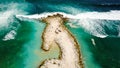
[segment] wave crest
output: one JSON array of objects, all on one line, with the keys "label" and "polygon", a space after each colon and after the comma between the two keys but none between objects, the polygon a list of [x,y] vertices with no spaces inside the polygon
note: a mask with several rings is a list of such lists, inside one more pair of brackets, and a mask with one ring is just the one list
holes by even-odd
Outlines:
[{"label": "wave crest", "polygon": [[58,13],[63,15],[63,17],[67,18],[73,22],[72,20],[75,20],[73,21],[77,20],[77,23],[71,25],[70,23],[71,28],[72,27],[74,26],[74,28],[79,27],[83,27],[86,31],[95,36],[99,37],[104,38],[108,36],[119,36],[119,34],[120,36],[119,31],[120,26],[119,28],[120,23],[119,25],[120,15],[120,11],[118,10],[114,11],[106,12],[92,12],[80,13],[76,15],[68,14],[61,12],[56,12],[48,13],[48,12],[40,14],[30,15],[16,15],[16,17],[20,19],[20,18],[22,19],[26,18],[31,19],[39,19],[39,20],[43,17],[45,17],[53,15]]}]

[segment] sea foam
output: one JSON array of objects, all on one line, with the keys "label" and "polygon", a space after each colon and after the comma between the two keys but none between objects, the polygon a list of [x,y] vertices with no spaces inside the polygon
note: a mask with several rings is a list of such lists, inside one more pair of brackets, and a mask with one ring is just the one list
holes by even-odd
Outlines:
[{"label": "sea foam", "polygon": [[[16,17],[22,20],[23,19],[32,19],[39,20],[43,18],[44,17],[51,16],[55,14],[61,14],[64,16],[62,17],[68,18],[71,22],[72,20],[72,22],[76,20],[77,23],[75,24],[69,23],[70,26],[74,28],[81,27],[83,27],[86,31],[95,36],[99,37],[104,38],[108,36],[109,36],[105,31],[103,27],[103,25],[107,24],[106,23],[100,20],[120,20],[120,11],[118,10],[113,10],[115,11],[112,10],[108,12],[88,12],[80,13],[75,15],[71,14],[67,14],[63,12],[45,12],[40,14],[28,15],[16,15]],[[112,25],[107,26],[109,27],[107,28],[114,29],[112,28],[108,26],[111,26]],[[113,23],[112,23],[114,25],[118,25]],[[95,21],[96,20],[98,21]]]}]

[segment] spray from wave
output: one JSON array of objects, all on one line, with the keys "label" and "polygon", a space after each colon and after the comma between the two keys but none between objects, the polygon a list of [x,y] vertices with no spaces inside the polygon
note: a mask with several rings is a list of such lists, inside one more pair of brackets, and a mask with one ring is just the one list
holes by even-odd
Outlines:
[{"label": "spray from wave", "polygon": [[16,17],[21,17],[33,19],[39,19],[43,17],[47,17],[48,15],[51,16],[58,13],[58,14],[62,14],[63,16],[64,17],[74,19],[101,19],[105,20],[103,19],[108,20],[120,20],[120,11],[119,11],[115,10],[117,11],[103,12],[90,12],[80,13],[76,15],[67,14],[62,12],[46,12],[41,14],[29,15],[16,15]]},{"label": "spray from wave", "polygon": [[[0,37],[3,36],[5,37],[2,37],[4,41],[14,39],[17,34],[16,32],[20,24],[15,17],[16,14],[27,14],[29,13],[24,10],[25,9],[28,7],[28,4],[22,4],[14,3],[10,3],[8,4],[0,4],[1,7],[0,8],[1,9],[0,16],[0,33],[1,31]],[[24,5],[24,9],[23,7]],[[16,24],[18,25],[15,25]]]},{"label": "spray from wave", "polygon": [[120,15],[120,11],[115,10],[117,11],[103,12],[92,12],[80,13],[76,15],[67,14],[62,12],[57,12],[47,13],[46,11],[46,13],[31,15],[16,15],[16,17],[22,20],[25,19],[39,19],[39,20],[43,17],[51,16],[58,13],[63,15],[63,17],[68,18],[69,18],[69,22],[70,21],[73,23],[68,23],[71,27],[75,28],[79,27],[83,27],[86,31],[95,36],[99,37],[104,38],[108,36],[118,36],[120,35],[119,32],[119,27],[120,23],[119,25]]}]

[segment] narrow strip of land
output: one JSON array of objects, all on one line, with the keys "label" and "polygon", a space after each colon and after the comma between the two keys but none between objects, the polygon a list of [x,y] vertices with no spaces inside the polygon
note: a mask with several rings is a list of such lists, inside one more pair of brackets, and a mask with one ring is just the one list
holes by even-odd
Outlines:
[{"label": "narrow strip of land", "polygon": [[40,68],[84,68],[83,65],[82,59],[79,46],[75,38],[74,37],[67,29],[64,25],[65,18],[63,18],[63,16],[59,14],[56,14],[56,15],[45,17],[47,18],[42,18],[43,22],[45,22],[47,25],[43,33],[42,38],[43,40],[42,49],[46,51],[50,51],[49,50],[53,45],[51,44],[55,43],[59,46],[60,50],[60,54],[58,59],[54,59],[46,60],[40,65]]}]

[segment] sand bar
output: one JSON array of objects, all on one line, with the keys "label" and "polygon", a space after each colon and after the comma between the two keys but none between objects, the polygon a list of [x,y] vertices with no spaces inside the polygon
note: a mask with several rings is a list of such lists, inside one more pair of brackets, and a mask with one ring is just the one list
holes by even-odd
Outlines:
[{"label": "sand bar", "polygon": [[54,46],[51,44],[56,43],[60,49],[60,54],[58,59],[49,59],[44,61],[40,66],[40,68],[84,68],[81,55],[79,46],[75,38],[74,37],[68,30],[64,25],[64,23],[66,19],[64,18],[63,17],[61,14],[56,14],[54,15],[43,18],[42,17],[42,21],[46,23],[48,25],[45,28],[45,29],[42,36],[43,41],[42,44],[42,49],[46,51],[49,51],[52,46]]}]

